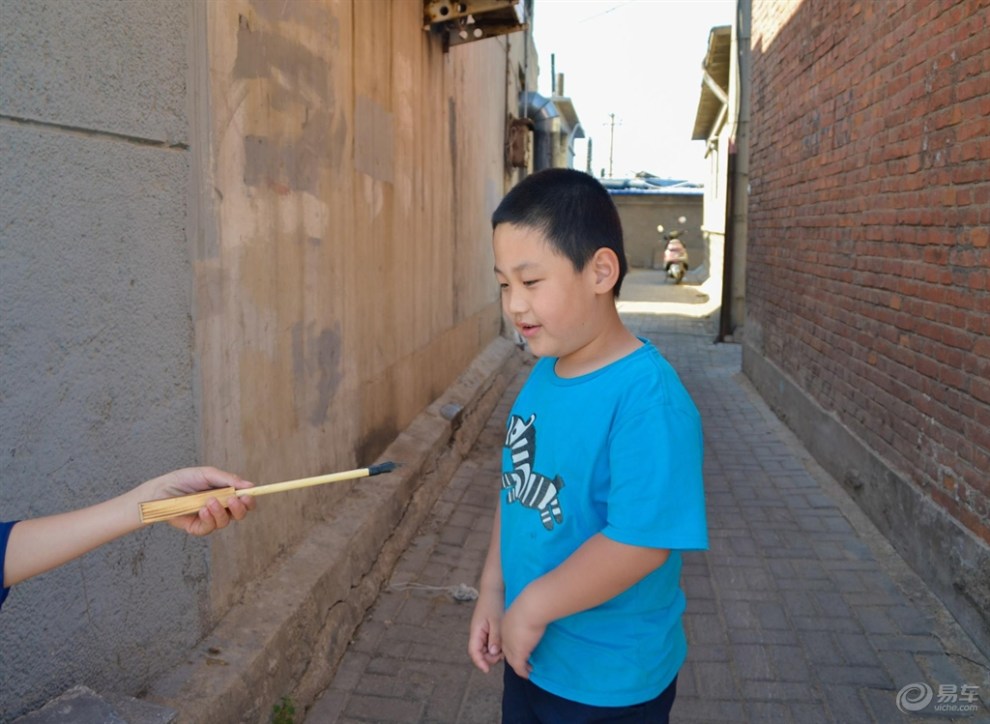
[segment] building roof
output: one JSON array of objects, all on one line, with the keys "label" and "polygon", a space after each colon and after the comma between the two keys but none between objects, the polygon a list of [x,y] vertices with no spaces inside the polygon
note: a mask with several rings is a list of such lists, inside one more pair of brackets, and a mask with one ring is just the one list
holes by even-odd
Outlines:
[{"label": "building roof", "polygon": [[602,178],[598,179],[611,195],[702,195],[704,191],[703,184],[673,179],[663,179],[653,176],[628,179]]},{"label": "building roof", "polygon": [[729,88],[729,77],[731,66],[731,26],[718,26],[711,29],[709,37],[708,50],[702,65],[703,74],[700,97],[692,136],[692,140],[707,140],[711,134],[725,104]]}]

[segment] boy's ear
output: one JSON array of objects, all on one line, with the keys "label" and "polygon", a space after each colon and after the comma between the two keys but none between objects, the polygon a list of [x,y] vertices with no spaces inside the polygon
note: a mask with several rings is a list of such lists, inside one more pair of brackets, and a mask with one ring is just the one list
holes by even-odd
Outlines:
[{"label": "boy's ear", "polygon": [[619,261],[614,251],[603,246],[597,250],[590,261],[590,267],[593,273],[596,290],[602,293],[611,292],[618,280],[620,269]]}]

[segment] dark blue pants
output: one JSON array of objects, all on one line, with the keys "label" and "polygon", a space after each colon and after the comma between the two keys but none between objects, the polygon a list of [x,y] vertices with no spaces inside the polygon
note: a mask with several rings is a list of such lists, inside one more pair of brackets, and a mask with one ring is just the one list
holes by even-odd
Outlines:
[{"label": "dark blue pants", "polygon": [[515,673],[509,665],[504,664],[504,685],[502,703],[502,724],[668,724],[670,712],[676,695],[676,676],[671,683],[657,698],[635,705],[615,707],[604,707],[587,705],[565,699],[545,691]]}]

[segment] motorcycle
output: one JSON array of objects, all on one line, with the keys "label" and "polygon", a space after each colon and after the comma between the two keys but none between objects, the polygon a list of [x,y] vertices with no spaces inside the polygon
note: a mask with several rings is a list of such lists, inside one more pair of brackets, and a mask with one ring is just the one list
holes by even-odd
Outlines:
[{"label": "motorcycle", "polygon": [[666,242],[663,254],[663,267],[669,277],[676,284],[680,283],[689,268],[689,262],[687,250],[680,238],[682,232],[678,230],[672,230],[664,234],[664,229],[662,225],[657,227]]}]

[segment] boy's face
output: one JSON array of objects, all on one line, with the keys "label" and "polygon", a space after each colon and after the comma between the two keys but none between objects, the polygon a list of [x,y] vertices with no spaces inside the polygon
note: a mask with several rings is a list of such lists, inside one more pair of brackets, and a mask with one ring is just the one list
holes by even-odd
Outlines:
[{"label": "boy's face", "polygon": [[576,270],[572,262],[549,243],[542,231],[529,227],[502,223],[495,228],[493,239],[496,278],[500,286],[503,311],[536,356],[565,358],[579,352],[593,340],[598,330],[595,321],[598,316],[596,299],[599,295],[592,264],[588,264],[583,271]]}]

